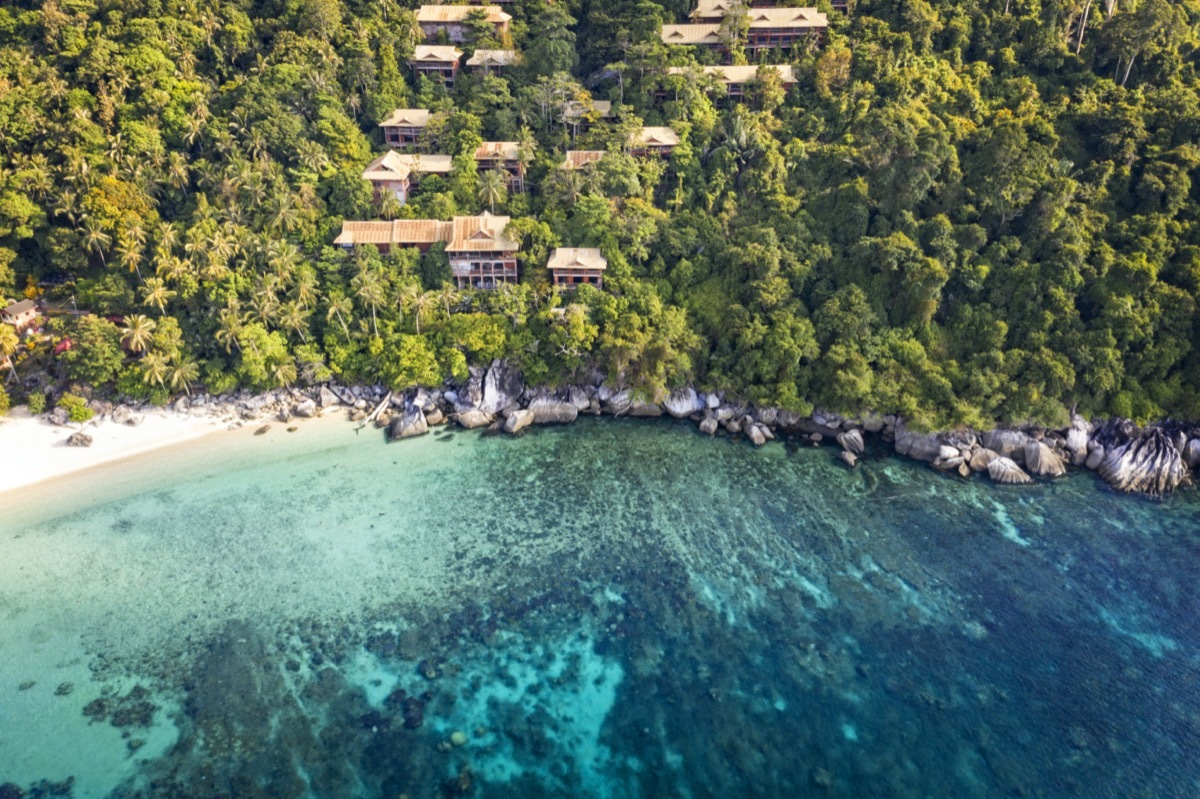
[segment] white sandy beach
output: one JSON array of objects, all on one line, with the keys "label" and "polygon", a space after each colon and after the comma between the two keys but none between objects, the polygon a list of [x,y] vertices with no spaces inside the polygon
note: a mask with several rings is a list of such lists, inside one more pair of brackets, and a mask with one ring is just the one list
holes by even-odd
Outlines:
[{"label": "white sandy beach", "polygon": [[[32,485],[68,474],[188,441],[225,429],[228,425],[217,418],[178,414],[167,410],[146,412],[140,425],[132,426],[105,420],[59,427],[41,418],[33,418],[22,405],[0,419],[0,493]],[[71,434],[81,430],[94,439],[91,447],[70,447],[66,442]]]}]

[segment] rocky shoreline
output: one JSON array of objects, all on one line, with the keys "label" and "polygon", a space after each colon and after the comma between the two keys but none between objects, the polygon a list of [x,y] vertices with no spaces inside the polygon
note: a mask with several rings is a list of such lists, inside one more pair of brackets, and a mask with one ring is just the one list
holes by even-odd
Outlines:
[{"label": "rocky shoreline", "polygon": [[[776,438],[834,447],[845,466],[854,468],[872,438],[891,445],[897,454],[929,464],[935,470],[967,478],[980,473],[997,483],[1015,486],[1063,476],[1073,469],[1095,470],[1115,491],[1160,496],[1193,482],[1193,474],[1200,465],[1200,425],[1168,421],[1140,427],[1123,418],[1091,422],[1075,414],[1070,427],[1060,430],[1032,427],[977,431],[966,428],[926,434],[912,430],[897,416],[868,414],[855,418],[820,411],[806,417],[790,411],[744,404],[722,392],[705,393],[690,387],[675,390],[661,402],[647,401],[628,389],[611,388],[598,373],[585,383],[554,388],[526,386],[519,371],[500,360],[486,368],[472,367],[466,383],[448,383],[442,388],[391,392],[380,386],[323,385],[313,389],[280,389],[259,394],[243,391],[233,395],[180,397],[170,406],[178,414],[209,416],[233,429],[257,422],[264,434],[272,423],[345,411],[350,420],[384,429],[388,442],[423,435],[436,426],[453,423],[467,429],[484,428],[517,436],[531,425],[568,424],[583,414],[654,418],[662,416],[693,420],[703,434],[740,436],[759,447]],[[136,426],[144,408],[93,400],[90,405],[100,418]],[[65,412],[57,410],[48,415],[52,422],[66,425]]]}]

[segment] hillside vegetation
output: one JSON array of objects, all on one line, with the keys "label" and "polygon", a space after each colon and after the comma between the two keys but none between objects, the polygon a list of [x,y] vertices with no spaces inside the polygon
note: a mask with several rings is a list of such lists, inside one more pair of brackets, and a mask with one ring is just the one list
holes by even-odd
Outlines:
[{"label": "hillside vegetation", "polygon": [[[787,408],[898,412],[926,426],[1031,419],[1062,421],[1067,410],[1147,418],[1170,414],[1200,418],[1200,355],[1195,346],[1200,290],[1200,97],[1198,0],[861,0],[847,17],[831,11],[826,43],[776,57],[795,66],[801,82],[788,92],[764,74],[745,104],[727,103],[697,75],[667,76],[666,69],[708,57],[659,43],[660,24],[687,19],[683,0],[515,0],[511,37],[524,62],[503,77],[462,76],[452,93],[412,76],[405,63],[420,35],[409,3],[341,0],[47,0],[43,3],[0,3],[0,296],[22,297],[44,288],[49,304],[91,310],[95,316],[54,317],[50,332],[75,346],[56,359],[45,342],[15,367],[26,382],[48,375],[157,399],[205,384],[212,391],[328,380],[431,384],[500,355],[520,361],[530,383],[567,381],[592,366],[652,393],[689,381]],[[444,254],[343,252],[330,246],[344,219],[471,215],[494,205],[523,240],[521,285],[495,293],[451,290]],[[522,141],[530,158],[528,193],[510,195],[460,157],[448,178],[426,177],[407,207],[376,207],[361,171],[384,147],[376,124],[397,107],[435,108],[434,151],[462,156],[486,140]],[[604,288],[556,298],[544,269],[549,249],[557,245],[601,247],[610,261]],[[620,146],[639,125],[673,125],[683,140],[669,160],[634,159]],[[621,108],[616,117],[577,132],[563,117],[564,104],[589,94]],[[559,170],[565,149],[613,149],[590,174]],[[481,28],[475,46],[502,45]]]}]

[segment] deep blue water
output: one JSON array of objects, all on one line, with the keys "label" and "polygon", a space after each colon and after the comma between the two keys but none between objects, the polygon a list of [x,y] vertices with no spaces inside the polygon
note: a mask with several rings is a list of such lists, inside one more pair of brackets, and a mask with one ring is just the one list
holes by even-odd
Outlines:
[{"label": "deep blue water", "polygon": [[[517,440],[454,431],[391,445],[342,427],[294,437],[283,450],[241,439],[237,453],[128,493],[0,534],[0,745],[0,782],[35,794],[71,777],[74,796],[251,797],[1148,797],[1200,797],[1200,499],[1191,491],[1157,502],[1113,495],[1088,474],[1023,489],[949,478],[881,454],[848,471],[825,449],[704,439],[684,423],[584,420],[569,429],[538,430]],[[62,752],[49,760],[33,751],[58,743]]]}]

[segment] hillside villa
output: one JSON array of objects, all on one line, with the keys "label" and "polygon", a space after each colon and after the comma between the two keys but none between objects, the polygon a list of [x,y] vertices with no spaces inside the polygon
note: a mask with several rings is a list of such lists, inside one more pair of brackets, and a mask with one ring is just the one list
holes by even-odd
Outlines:
[{"label": "hillside villa", "polygon": [[417,12],[417,22],[427,40],[434,40],[443,31],[450,42],[461,43],[467,41],[470,32],[465,23],[469,15],[482,12],[484,20],[494,27],[497,38],[507,34],[512,17],[496,5],[473,6],[465,5],[421,5]]},{"label": "hillside villa", "polygon": [[598,248],[557,248],[553,252],[547,265],[554,287],[566,289],[583,284],[590,284],[602,289],[603,273],[607,266],[607,261]]}]

